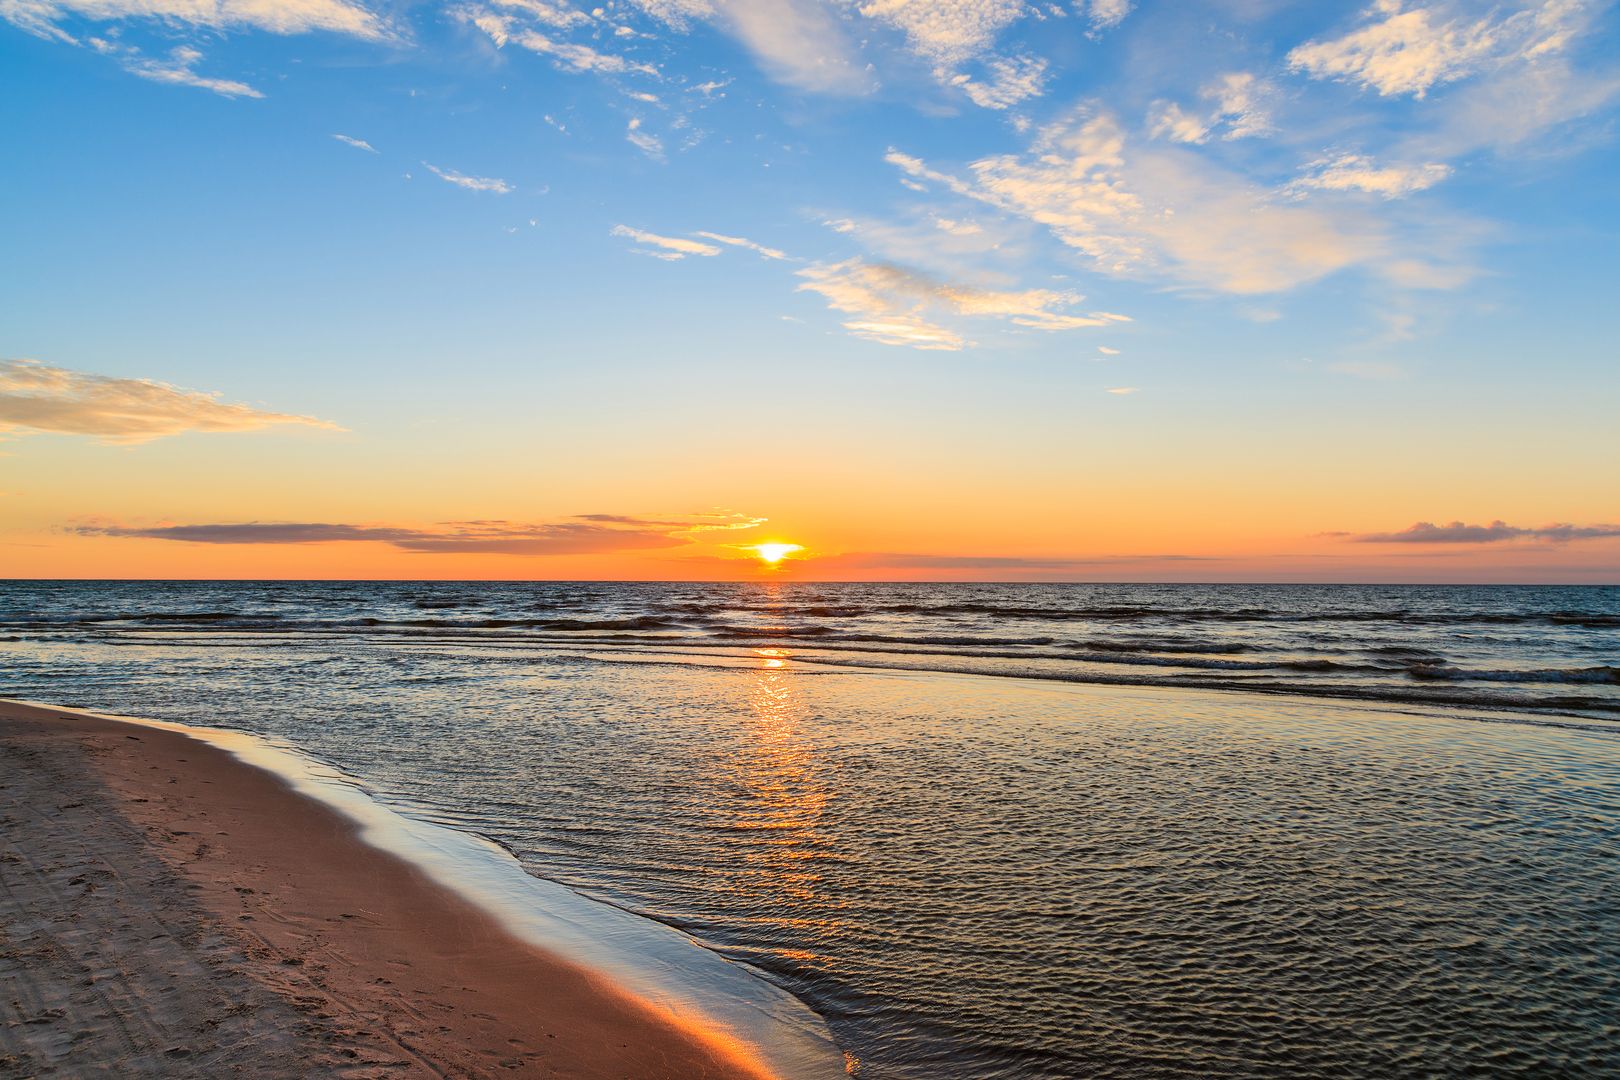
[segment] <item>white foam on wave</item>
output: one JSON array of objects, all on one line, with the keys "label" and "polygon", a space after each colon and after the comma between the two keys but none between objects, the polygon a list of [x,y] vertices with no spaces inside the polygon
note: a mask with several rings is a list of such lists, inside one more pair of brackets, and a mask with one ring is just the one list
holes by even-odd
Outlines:
[{"label": "white foam on wave", "polygon": [[241,730],[197,727],[172,722],[94,712],[33,701],[16,702],[45,709],[171,731],[223,750],[246,764],[275,774],[296,792],[333,809],[354,823],[364,843],[410,862],[431,878],[493,916],[513,935],[606,978],[617,988],[687,1030],[701,1033],[757,1063],[781,1080],[818,1080],[845,1075],[845,1060],[820,1017],[800,1000],[748,967],[715,953],[679,930],[584,896],[560,884],[530,875],[506,849],[483,837],[396,811],[375,799],[358,780],[290,744]]}]

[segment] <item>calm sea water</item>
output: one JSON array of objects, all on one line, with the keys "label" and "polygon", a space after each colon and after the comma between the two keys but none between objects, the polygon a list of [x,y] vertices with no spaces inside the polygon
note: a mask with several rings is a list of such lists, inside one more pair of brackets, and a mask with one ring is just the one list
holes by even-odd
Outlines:
[{"label": "calm sea water", "polygon": [[0,583],[0,694],[280,735],[366,780],[386,801],[502,840],[537,874],[681,929],[793,991],[827,1017],[858,1074],[870,1078],[1522,1075],[1620,1076],[1620,589],[1270,586],[377,584],[372,583]]}]

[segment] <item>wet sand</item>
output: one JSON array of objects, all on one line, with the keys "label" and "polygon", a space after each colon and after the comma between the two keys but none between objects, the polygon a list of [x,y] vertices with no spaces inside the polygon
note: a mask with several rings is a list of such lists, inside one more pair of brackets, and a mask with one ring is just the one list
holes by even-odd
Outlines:
[{"label": "wet sand", "polygon": [[0,1077],[63,1076],[155,1077],[224,1076],[687,1078],[761,1078],[770,1074],[716,1037],[678,1028],[604,980],[512,936],[484,912],[430,880],[409,863],[364,844],[347,818],[292,791],[281,779],[178,732],[0,701]]}]

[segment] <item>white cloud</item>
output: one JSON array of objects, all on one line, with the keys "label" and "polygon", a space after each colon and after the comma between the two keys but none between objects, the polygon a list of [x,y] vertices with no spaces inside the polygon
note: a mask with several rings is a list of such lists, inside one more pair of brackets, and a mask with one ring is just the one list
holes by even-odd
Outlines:
[{"label": "white cloud", "polygon": [[333,133],[332,138],[352,147],[375,154],[379,152],[368,142],[362,139],[355,138],[347,135]]},{"label": "white cloud", "polygon": [[1113,395],[1124,396],[1138,393],[1140,388],[1127,386],[1107,388],[1106,392]]},{"label": "white cloud", "polygon": [[767,258],[775,260],[785,260],[789,258],[787,254],[780,250],[761,245],[745,238],[729,236],[705,231],[698,231],[695,235],[727,245],[751,250]]},{"label": "white cloud", "polygon": [[1319,207],[1281,198],[1212,162],[1182,149],[1130,144],[1118,123],[1109,115],[1084,107],[1036,132],[1026,153],[997,155],[971,162],[964,177],[946,174],[909,155],[891,150],[886,159],[910,176],[944,185],[954,192],[1048,227],[1059,240],[1085,254],[1099,271],[1129,276],[1167,276],[1189,284],[1235,293],[1260,293],[1285,290],[1359,264],[1387,271],[1394,261],[1391,243],[1381,223],[1351,206]]},{"label": "white cloud", "polygon": [[843,327],[855,336],[882,344],[909,347],[931,351],[958,351],[969,343],[956,332],[913,316],[893,315],[878,317],[853,319],[844,323]]},{"label": "white cloud", "polygon": [[932,219],[934,226],[940,230],[956,236],[971,236],[981,234],[984,230],[979,224],[972,222],[964,222],[936,216]]},{"label": "white cloud", "polygon": [[1289,67],[1315,77],[1348,80],[1376,90],[1383,96],[1410,94],[1421,99],[1436,85],[1463,79],[1483,69],[1511,62],[1531,62],[1562,50],[1585,22],[1586,6],[1581,0],[1549,0],[1511,5],[1507,14],[1493,8],[1475,17],[1462,13],[1463,4],[1443,2],[1407,9],[1402,0],[1379,0],[1362,15],[1367,24],[1338,38],[1304,43],[1288,53]]},{"label": "white cloud", "polygon": [[0,17],[36,35],[69,41],[74,39],[57,25],[71,16],[99,22],[149,18],[219,30],[256,29],[283,35],[323,31],[379,40],[390,35],[386,26],[372,11],[344,0],[0,0]]},{"label": "white cloud", "polygon": [[203,55],[199,50],[182,46],[172,50],[169,59],[164,61],[138,56],[132,49],[124,61],[125,69],[138,77],[155,82],[205,89],[225,97],[264,98],[261,92],[240,81],[202,76],[193,70]]},{"label": "white cloud", "polygon": [[613,227],[611,235],[627,238],[660,250],[645,253],[664,259],[677,260],[692,255],[710,257],[720,255],[721,248],[711,244],[675,237],[669,237],[629,227],[621,224]]},{"label": "white cloud", "polygon": [[1224,128],[1223,139],[1230,140],[1271,133],[1271,119],[1263,103],[1272,93],[1271,87],[1250,73],[1233,72],[1222,75],[1202,90],[1200,96],[1212,104],[1207,116],[1190,113],[1174,102],[1162,101],[1154,103],[1148,118],[1150,137],[1165,137],[1177,142],[1197,144],[1205,142],[1217,128]]},{"label": "white cloud", "polygon": [[1000,318],[1022,327],[1051,331],[1100,326],[1124,317],[1104,313],[1072,314],[1064,311],[1084,298],[1075,293],[1040,289],[1002,291],[938,281],[902,267],[855,258],[832,264],[819,264],[801,270],[799,290],[819,293],[833,310],[858,316],[843,325],[853,333],[886,343],[938,349],[960,349],[967,343],[960,335],[923,317],[931,308],[962,316]]},{"label": "white cloud", "polygon": [[1431,187],[1447,178],[1453,172],[1450,166],[1438,163],[1411,165],[1378,166],[1370,157],[1354,154],[1342,154],[1335,157],[1319,159],[1308,164],[1304,175],[1289,185],[1288,190],[1299,195],[1310,189],[1345,192],[1358,191],[1379,195],[1386,199],[1398,198]]},{"label": "white cloud", "polygon": [[1024,14],[1025,6],[1022,0],[870,0],[859,8],[862,15],[886,22],[904,31],[912,49],[933,64],[949,67],[979,56],[991,46],[1000,31]]},{"label": "white cloud", "polygon": [[1273,93],[1271,86],[1248,72],[1230,72],[1220,76],[1202,91],[1202,97],[1214,102],[1215,118],[1227,128],[1224,138],[1229,140],[1268,134],[1272,131],[1272,123],[1265,102]]},{"label": "white cloud", "polygon": [[1110,356],[1119,355],[1120,350],[1106,346],[1098,346],[1098,352],[1104,355]]},{"label": "white cloud", "polygon": [[499,49],[510,43],[552,59],[559,68],[577,73],[617,74],[635,74],[656,77],[660,74],[654,66],[615,54],[602,52],[588,45],[558,40],[538,30],[519,26],[513,17],[494,13],[486,9],[472,8],[459,13],[486,34]]},{"label": "white cloud", "polygon": [[1203,143],[1210,133],[1210,124],[1202,118],[1188,113],[1174,102],[1162,101],[1154,105],[1148,116],[1149,136],[1155,138],[1165,137],[1180,143]]},{"label": "white cloud", "polygon": [[136,443],[186,432],[233,432],[255,430],[278,425],[296,425],[339,430],[333,423],[309,417],[278,413],[220,401],[218,395],[182,389],[151,380],[106,376],[53,367],[32,359],[0,360],[0,432],[28,431],[90,435],[112,443]]},{"label": "white cloud", "polygon": [[657,160],[663,160],[663,145],[661,140],[655,135],[642,129],[642,121],[636,117],[632,117],[627,123],[626,139],[644,153]]},{"label": "white cloud", "polygon": [[538,22],[561,29],[565,29],[591,23],[591,17],[584,13],[565,4],[550,3],[545,0],[490,0],[495,6],[524,12],[534,18]]},{"label": "white cloud", "polygon": [[[1120,24],[1133,8],[1132,0],[1091,0],[1083,6],[1092,26],[1094,34],[1103,30],[1110,29]],[[1076,7],[1081,7],[1081,0],[1077,0]]]},{"label": "white cloud", "polygon": [[431,172],[447,182],[468,190],[504,194],[512,192],[515,188],[506,181],[496,178],[486,178],[467,175],[452,169],[441,169],[425,161],[421,163]]},{"label": "white cloud", "polygon": [[1021,56],[1012,58],[994,57],[985,62],[985,67],[989,76],[987,81],[976,81],[966,74],[952,74],[946,70],[937,71],[936,75],[949,85],[962,89],[975,104],[988,109],[1004,110],[1027,99],[1037,97],[1042,93],[1047,71],[1047,61],[1035,57]]},{"label": "white cloud", "polygon": [[870,92],[877,85],[845,33],[836,9],[813,0],[637,0],[636,5],[675,29],[684,30],[695,20],[711,21],[744,44],[751,51],[763,70],[779,81],[798,88],[834,94],[856,95]]}]

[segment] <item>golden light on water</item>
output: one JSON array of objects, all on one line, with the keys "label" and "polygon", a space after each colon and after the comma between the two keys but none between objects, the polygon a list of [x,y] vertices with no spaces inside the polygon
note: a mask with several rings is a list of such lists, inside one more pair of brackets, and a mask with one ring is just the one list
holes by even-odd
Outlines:
[{"label": "golden light on water", "polygon": [[764,562],[770,566],[778,565],[789,556],[804,550],[802,545],[790,543],[763,543],[750,546],[747,550],[751,550]]}]

